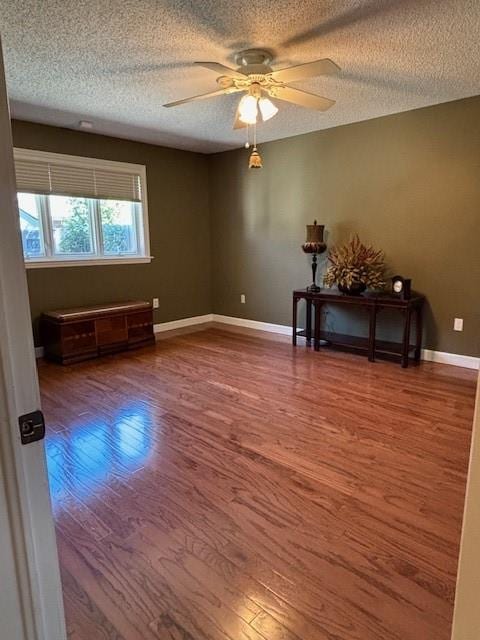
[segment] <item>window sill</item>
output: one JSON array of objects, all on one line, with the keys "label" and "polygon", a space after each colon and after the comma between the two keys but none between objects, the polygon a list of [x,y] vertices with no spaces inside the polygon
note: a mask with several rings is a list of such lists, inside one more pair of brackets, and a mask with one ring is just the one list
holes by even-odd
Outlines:
[{"label": "window sill", "polygon": [[125,256],[118,258],[80,258],[68,260],[63,259],[33,260],[26,260],[24,261],[26,269],[33,269],[59,267],[76,267],[99,266],[134,264],[141,264],[150,263],[154,256]]}]

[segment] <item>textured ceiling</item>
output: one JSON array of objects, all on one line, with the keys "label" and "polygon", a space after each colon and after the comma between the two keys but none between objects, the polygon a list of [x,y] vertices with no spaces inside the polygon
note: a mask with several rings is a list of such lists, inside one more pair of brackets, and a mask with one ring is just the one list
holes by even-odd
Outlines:
[{"label": "textured ceiling", "polygon": [[231,130],[238,96],[226,96],[169,109],[160,106],[165,102],[216,89],[216,73],[193,65],[194,60],[211,60],[234,66],[234,52],[251,47],[265,47],[275,53],[274,69],[330,56],[342,69],[341,74],[299,82],[293,85],[335,99],[338,103],[327,113],[319,113],[277,101],[281,113],[258,129],[258,140],[272,140],[474,95],[480,93],[480,0],[138,0],[0,0],[0,22],[12,112],[18,118],[75,128],[80,119],[93,120],[95,132],[209,153],[243,145],[245,132]]}]

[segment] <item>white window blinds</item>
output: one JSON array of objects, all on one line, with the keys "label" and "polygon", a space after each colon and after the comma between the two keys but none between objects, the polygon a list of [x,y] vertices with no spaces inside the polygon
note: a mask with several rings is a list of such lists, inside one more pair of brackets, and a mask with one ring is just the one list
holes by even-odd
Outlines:
[{"label": "white window blinds", "polygon": [[[140,172],[131,169],[132,165],[100,161],[87,158],[73,158],[69,156],[62,157],[55,153],[55,160],[43,159],[40,152],[31,152],[33,157],[29,157],[29,152],[22,150],[15,150],[15,165],[17,185],[17,191],[30,193],[75,196],[80,196],[89,198],[123,200],[142,202]],[[45,156],[54,154],[44,154]]]}]

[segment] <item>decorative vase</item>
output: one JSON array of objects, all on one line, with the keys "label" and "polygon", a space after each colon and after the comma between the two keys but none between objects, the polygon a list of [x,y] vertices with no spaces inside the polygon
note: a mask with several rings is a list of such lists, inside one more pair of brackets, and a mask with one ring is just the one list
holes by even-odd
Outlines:
[{"label": "decorative vase", "polygon": [[365,283],[361,282],[354,282],[351,286],[347,287],[339,284],[338,287],[339,291],[346,295],[350,295],[355,296],[361,295],[367,288]]}]

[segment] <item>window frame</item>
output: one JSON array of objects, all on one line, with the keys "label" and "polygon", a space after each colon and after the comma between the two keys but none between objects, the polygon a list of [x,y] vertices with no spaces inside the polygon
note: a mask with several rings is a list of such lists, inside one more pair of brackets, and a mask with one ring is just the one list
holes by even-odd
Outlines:
[{"label": "window frame", "polygon": [[[38,194],[30,194],[28,195],[33,195],[38,215],[39,229],[41,247],[43,255],[34,255],[30,258],[25,258],[25,253],[23,245],[23,236],[22,239],[22,252],[24,260],[29,260],[31,261],[44,259],[48,255],[47,239],[49,243],[48,232],[45,231],[45,219],[44,206],[43,202]],[[28,193],[26,192],[17,192],[17,203],[19,214],[21,208],[18,199],[18,193]]]},{"label": "window frame", "polygon": [[[36,194],[40,214],[44,248],[47,255],[30,258],[24,257],[24,264],[27,269],[74,266],[89,266],[150,263],[153,258],[150,254],[150,244],[148,210],[148,202],[145,165],[136,164],[63,154],[20,148],[14,148],[14,159],[31,161],[61,163],[80,168],[85,167],[121,172],[130,171],[140,176],[141,202],[130,201],[135,208],[135,232],[138,243],[139,253],[128,253],[117,255],[103,254],[102,234],[100,208],[100,201],[107,198],[89,198],[91,205],[92,232],[95,254],[59,256],[53,254],[51,220],[48,196],[57,194]],[[22,190],[17,192],[33,193],[28,191]],[[137,210],[141,204],[141,215]]]}]

